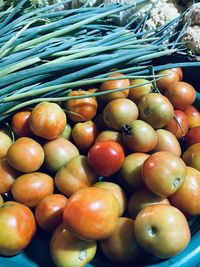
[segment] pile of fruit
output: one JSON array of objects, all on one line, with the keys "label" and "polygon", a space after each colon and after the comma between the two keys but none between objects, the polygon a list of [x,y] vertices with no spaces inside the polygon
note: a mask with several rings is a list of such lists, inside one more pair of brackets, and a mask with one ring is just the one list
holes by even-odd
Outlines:
[{"label": "pile of fruit", "polygon": [[[191,218],[200,214],[200,134],[200,113],[194,105],[196,97],[196,91],[193,86],[184,81],[183,72],[179,67],[158,72],[163,77],[152,83],[145,79],[131,79],[116,70],[111,76],[116,78],[102,83],[95,87],[87,86],[69,92],[70,99],[63,102],[41,102],[30,108],[18,110],[8,118],[0,134],[0,254],[4,256],[14,256],[26,248],[30,243],[38,229],[48,233],[51,237],[49,250],[53,261],[57,267],[84,266],[95,257],[98,244],[102,253],[111,261],[126,264],[141,264],[145,255],[152,255],[158,259],[165,259],[175,256],[186,248],[192,237],[188,222]],[[119,90],[134,85],[132,89]],[[122,75],[123,79],[115,79]]]}]

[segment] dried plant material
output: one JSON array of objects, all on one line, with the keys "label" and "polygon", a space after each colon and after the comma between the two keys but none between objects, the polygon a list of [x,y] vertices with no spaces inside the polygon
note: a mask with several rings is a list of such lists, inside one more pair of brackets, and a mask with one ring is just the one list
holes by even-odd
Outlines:
[{"label": "dried plant material", "polygon": [[180,8],[178,6],[175,1],[160,0],[159,2],[158,0],[155,6],[152,10],[150,16],[151,17],[147,20],[145,25],[147,29],[153,29],[163,25],[170,21],[179,16],[180,12]]},{"label": "dried plant material", "polygon": [[186,30],[183,36],[182,41],[185,42],[188,49],[191,50],[192,53],[196,54],[200,54],[200,3],[197,3],[193,5],[192,4],[190,12],[188,12],[184,19],[185,21],[189,21],[189,25]]},{"label": "dried plant material", "polygon": [[191,19],[190,20],[190,26],[199,25],[200,27],[200,3],[197,3],[193,5],[192,4],[191,11],[186,15],[185,20]]},{"label": "dried plant material", "polygon": [[189,27],[188,27],[182,39],[183,42],[187,42],[186,43],[187,48],[191,50],[192,52],[196,54],[200,54],[200,26],[196,25],[197,26]]}]

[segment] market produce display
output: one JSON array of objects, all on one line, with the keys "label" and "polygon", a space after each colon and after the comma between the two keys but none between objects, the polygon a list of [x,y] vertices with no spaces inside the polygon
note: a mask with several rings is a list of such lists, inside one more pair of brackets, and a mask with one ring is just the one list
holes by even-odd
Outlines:
[{"label": "market produce display", "polygon": [[[200,214],[200,140],[199,136],[200,126],[199,90],[185,79],[187,68],[198,68],[200,64],[197,60],[185,62],[171,63],[170,58],[183,53],[198,56],[181,41],[189,24],[184,17],[194,10],[182,8],[175,17],[150,29],[151,11],[158,7],[155,1],[138,0],[127,5],[114,3],[94,6],[90,3],[69,9],[70,0],[52,3],[22,0],[6,3],[0,1],[0,234],[0,259],[8,260],[29,248],[37,235],[43,232],[49,239],[46,249],[49,254],[52,267],[81,267],[90,263],[96,266],[95,261],[100,255],[109,266],[143,266],[169,259],[183,252],[190,243],[194,234],[199,229],[193,223]],[[116,24],[116,17],[129,10],[135,14],[123,25]],[[168,64],[154,64],[164,57],[168,58]]]}]

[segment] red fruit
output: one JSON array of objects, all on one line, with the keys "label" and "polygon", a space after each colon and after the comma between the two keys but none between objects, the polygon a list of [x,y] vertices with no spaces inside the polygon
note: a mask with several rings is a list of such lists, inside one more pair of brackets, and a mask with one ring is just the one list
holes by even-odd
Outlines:
[{"label": "red fruit", "polygon": [[198,127],[191,128],[186,135],[184,141],[185,139],[185,145],[187,148],[194,144],[199,143],[200,143],[200,126],[196,126]]},{"label": "red fruit", "polygon": [[105,176],[109,176],[115,173],[119,170],[123,163],[124,159],[124,151],[121,145],[118,143],[114,141],[100,141],[96,143],[90,148],[90,149],[88,153],[88,158],[89,162],[95,170],[98,175]]},{"label": "red fruit", "polygon": [[181,139],[187,134],[188,130],[188,122],[186,114],[183,111],[179,110],[175,110],[174,115],[177,117],[175,118],[174,118],[170,121],[168,123],[164,128],[174,134],[179,140]]}]

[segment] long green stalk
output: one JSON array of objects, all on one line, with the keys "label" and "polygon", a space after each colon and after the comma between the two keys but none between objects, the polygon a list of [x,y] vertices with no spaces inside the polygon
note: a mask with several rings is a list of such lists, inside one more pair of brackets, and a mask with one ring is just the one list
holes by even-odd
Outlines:
[{"label": "long green stalk", "polygon": [[[69,60],[75,59],[80,57],[84,57],[91,54],[92,52],[96,54],[96,53],[104,51],[108,51],[117,47],[121,47],[118,45],[114,45],[116,46],[106,47],[102,47],[98,48],[90,49],[84,52],[76,53],[70,56],[64,57],[57,59],[45,64],[43,64],[32,69],[14,73],[7,76],[6,75],[15,71],[18,69],[20,69],[24,66],[28,66],[37,62],[40,62],[41,60],[39,57],[28,59],[23,62],[16,63],[16,64],[6,69],[1,71],[0,76],[0,82],[1,86],[5,86],[7,82],[11,80],[14,82],[18,81],[18,79],[25,78],[29,77],[34,75],[41,74],[58,70],[61,68],[66,69],[70,67],[72,67],[71,63]],[[151,58],[156,57],[160,55],[167,54],[169,54],[169,51],[154,53],[150,51],[156,50],[157,46],[153,47],[149,46],[134,50],[131,51],[131,54],[129,51],[126,53],[123,52],[121,57],[117,58],[119,56],[117,55],[111,55],[106,57],[106,58],[110,58],[113,65],[114,64],[115,64],[115,60],[114,62],[113,64],[112,58],[116,58],[116,63],[120,58],[120,61],[124,59],[128,56],[128,59],[133,59],[139,61],[144,58],[146,60],[147,56],[140,57],[138,56],[146,55],[146,54],[148,50],[151,56],[149,56]],[[108,63],[110,66],[110,62],[105,62],[105,67]],[[64,63],[64,65],[60,65],[60,67],[59,67],[58,63]],[[173,53],[175,50],[170,51]],[[130,42],[126,44],[131,44],[131,42]],[[161,48],[166,46],[160,46]],[[102,54],[102,58],[103,60],[103,56]]]},{"label": "long green stalk", "polygon": [[[94,14],[111,9],[111,7],[107,7],[102,10],[100,10],[96,8],[91,10],[91,7],[90,9],[80,9],[75,10],[60,11],[60,13],[63,13],[63,17],[64,17],[66,12],[70,13],[68,14],[69,16],[71,12],[71,16],[68,17],[70,18],[62,18],[58,20],[54,21],[48,20],[49,16],[48,12],[42,15],[37,15],[33,17],[31,17],[27,20],[22,20],[23,16],[18,18],[8,25],[6,26],[9,26],[8,31],[12,29],[16,30],[20,27],[24,26],[25,25],[34,19],[43,19],[44,23],[46,21],[48,24],[39,26],[35,26],[27,31],[26,33],[31,36],[34,31],[34,34],[41,34],[48,31],[57,29],[64,26],[71,24],[76,21],[75,17],[80,19],[78,19],[78,21],[82,20],[84,17],[82,14],[80,17],[80,13],[86,13],[87,10],[89,15],[85,15],[88,16],[86,17],[91,16],[91,11]],[[5,39],[9,37],[9,34],[3,38],[1,39],[3,40],[7,40]],[[14,35],[14,31],[13,33],[10,33],[10,38]],[[23,22],[19,23],[18,24],[18,20]],[[55,17],[55,12],[53,13]],[[1,35],[1,30],[0,33]]]},{"label": "long green stalk", "polygon": [[29,26],[37,21],[38,20],[34,20],[30,22],[26,25],[14,36],[0,48],[0,59],[6,56],[8,52],[9,48],[20,36]]},{"label": "long green stalk", "polygon": [[[107,81],[120,80],[125,78],[128,79],[138,79],[136,78],[145,79],[150,79],[155,78],[155,76],[149,75],[126,75],[126,77],[122,76],[113,77],[93,79],[84,80],[68,83],[52,86],[41,88],[37,90],[30,90],[26,92],[18,94],[19,95],[13,95],[6,97],[2,100],[2,103],[20,99],[29,97],[33,97],[42,94],[59,89],[63,90],[76,88],[88,85],[93,85]],[[156,75],[157,79],[162,77],[166,75]]]},{"label": "long green stalk", "polygon": [[[43,64],[43,67],[41,68],[45,68],[49,65],[51,65],[55,63],[59,63],[66,62],[73,59],[82,58],[86,56],[90,56],[92,54],[101,53],[107,51],[114,50],[118,48],[124,47],[127,45],[135,44],[135,39],[134,41],[130,41],[125,43],[121,43],[111,46],[106,46],[91,48],[89,49],[75,50],[76,51],[70,50],[67,51],[71,52],[69,56],[64,56],[60,58],[53,60],[50,62]],[[38,56],[37,57],[25,60],[23,63],[23,61],[15,64],[8,68],[1,71],[0,76],[1,77],[6,76],[6,75],[16,71],[26,66],[32,65],[37,62],[40,62],[41,60]],[[141,51],[143,48],[143,50],[147,51],[152,49],[155,47],[148,46],[146,47],[144,47],[141,49],[137,49],[137,53],[140,53]],[[1,54],[0,57],[1,59]]]},{"label": "long green stalk", "polygon": [[35,88],[36,86],[35,84],[44,80],[47,78],[48,78],[49,75],[45,74],[41,75],[39,75],[27,78],[28,79],[23,79],[17,82],[13,83],[9,83],[10,85],[1,89],[0,90],[0,100],[3,96],[4,99],[4,97],[13,93],[17,94],[18,90],[20,90],[22,88],[26,87],[30,85],[33,85]]},{"label": "long green stalk", "polygon": [[49,85],[64,83],[73,81],[77,80],[77,78],[81,79],[103,70],[107,72],[108,68],[115,67],[119,64],[124,64],[122,63],[132,59],[135,58],[135,54],[134,53],[132,54],[129,53],[125,55],[118,56],[115,58],[108,61],[102,62],[95,65],[91,66],[85,68],[66,75],[58,78],[53,81],[48,82],[43,86],[51,86]]},{"label": "long green stalk", "polygon": [[159,52],[153,53],[149,55],[144,55],[132,60],[131,63],[135,63],[143,61],[150,59],[153,59],[158,58],[163,56],[172,54],[178,51],[176,50],[178,49],[169,49],[171,50],[167,50]]},{"label": "long green stalk", "polygon": [[[106,51],[113,50],[118,48],[125,49],[130,47],[132,44],[131,49],[135,49],[147,47],[147,45],[140,43],[144,43],[148,41],[152,41],[156,39],[156,38],[151,37],[153,38],[146,39],[142,39],[138,40],[137,39],[132,41],[119,43],[114,45],[106,46],[106,45],[98,47],[90,48],[91,55],[93,53],[97,53]],[[54,53],[51,55],[52,57],[59,56],[64,56],[74,54],[83,53],[87,52],[88,54],[89,52],[85,50],[88,50],[88,47],[80,49],[68,49],[70,50]],[[68,57],[64,58],[63,57],[62,61],[68,60]],[[57,61],[61,62],[58,58],[56,61],[54,60],[53,62],[57,62]],[[83,54],[84,56],[85,56],[85,54]],[[86,57],[87,55],[86,53]],[[71,59],[70,57],[69,59]]]},{"label": "long green stalk", "polygon": [[45,47],[50,46],[50,41],[46,42],[34,47],[35,48],[29,49],[29,50],[16,53],[13,54],[7,57],[5,57],[2,61],[1,59],[0,68],[0,73],[5,67],[5,65],[8,66],[11,64],[13,65],[15,63],[23,60],[24,59],[35,56],[35,54],[36,54],[40,55],[41,51],[47,50],[45,49],[47,48]]},{"label": "long green stalk", "polygon": [[[131,4],[131,5],[124,6],[111,10],[102,13],[91,17],[84,20],[76,23],[65,28],[57,31],[56,32],[52,32],[43,36],[36,38],[33,40],[28,41],[19,45],[13,49],[12,48],[12,52],[16,52],[27,48],[34,45],[48,40],[52,38],[58,37],[69,33],[85,25],[104,17],[127,9],[135,6],[135,4]],[[141,0],[141,4],[143,1],[145,4],[146,0]]]},{"label": "long green stalk", "polygon": [[15,71],[28,66],[32,65],[41,61],[42,60],[38,57],[34,57],[36,58],[33,58],[26,60],[23,62],[16,63],[15,66],[12,66],[5,69],[1,71],[0,76],[1,77],[6,75],[12,72],[16,72]]},{"label": "long green stalk", "polygon": [[[43,12],[46,12],[53,9],[57,7],[63,3],[71,2],[73,0],[64,0],[66,1],[62,1],[62,3],[57,3],[44,7],[36,9],[35,9],[32,11],[28,12],[14,20],[14,21],[6,25],[8,26],[3,25],[5,26],[4,27],[0,29],[0,35],[2,35],[9,31],[21,21],[23,21],[27,18],[31,18],[35,16],[38,17],[38,13],[39,14]],[[23,1],[20,1],[22,2],[18,4],[21,6],[17,7],[16,6],[13,10],[13,11],[16,10],[18,11],[15,11],[15,14],[19,11],[18,8],[21,9],[23,5]],[[25,4],[27,1],[28,0],[24,0]],[[5,22],[4,23],[5,25]]]},{"label": "long green stalk", "polygon": [[[84,95],[72,96],[47,98],[38,98],[27,101],[24,102],[14,106],[14,107],[2,113],[0,111],[0,117],[3,115],[9,114],[15,111],[16,110],[41,102],[47,101],[50,102],[60,102],[67,101],[71,99],[80,99],[88,97],[97,97],[101,95],[104,95],[109,93],[109,91],[105,91],[103,92],[91,93]],[[138,86],[139,85],[132,85],[130,86],[112,90],[112,92],[116,92],[120,91],[134,88]],[[155,81],[158,79],[156,79],[143,83],[141,83],[141,86],[144,85],[151,83],[155,80]]]},{"label": "long green stalk", "polygon": [[[93,48],[87,49],[83,49],[83,51],[75,51],[72,55],[66,56],[64,56],[58,59],[54,60],[51,62],[44,64],[46,65],[59,62],[66,62],[66,61],[78,58],[80,58],[88,56],[92,54],[101,53],[107,51],[113,50],[117,48],[122,48],[127,46],[125,45],[134,44],[135,42],[136,41],[130,42],[132,41],[122,44],[124,43],[122,43],[108,47],[109,46],[105,46]],[[138,54],[145,49],[146,51],[156,49],[150,45],[145,47],[143,45],[142,48],[136,50]],[[131,51],[134,52],[134,50]]]},{"label": "long green stalk", "polygon": [[0,29],[4,28],[12,19],[22,8],[23,6],[28,0],[23,0],[19,2],[19,3],[12,11],[2,23],[0,23]]},{"label": "long green stalk", "polygon": [[[0,29],[0,119],[4,118],[13,112],[28,105],[33,105],[41,101],[66,101],[70,98],[64,95],[69,91],[84,86],[98,84],[104,81],[117,79],[108,77],[109,74],[119,72],[126,74],[126,77],[130,79],[137,78],[146,78],[154,82],[161,77],[152,75],[149,68],[153,59],[170,55],[182,50],[183,43],[178,43],[182,32],[177,28],[178,22],[181,16],[163,26],[161,26],[156,29],[148,31],[144,31],[144,24],[147,16],[138,24],[130,29],[127,25],[120,27],[109,22],[108,18],[128,8],[133,8],[135,4],[124,6],[109,6],[101,8],[84,8],[66,11],[52,11],[52,6],[42,9],[37,13],[35,10],[23,15],[19,14],[19,9],[14,11],[18,16],[12,18],[13,10],[6,16],[6,26]],[[30,25],[33,21],[40,18],[48,19],[41,25],[34,24]],[[155,66],[154,71],[156,72],[164,68],[179,66],[176,64],[165,66]],[[173,37],[175,41],[171,42],[171,38],[169,45],[163,45],[163,41],[168,39]],[[149,2],[146,0],[138,0],[136,5]],[[190,63],[184,64],[180,67],[192,66]],[[125,90],[125,87],[118,90]],[[5,35],[1,37],[1,32]],[[115,71],[111,70],[116,67]],[[98,92],[95,96],[99,96]]]}]

